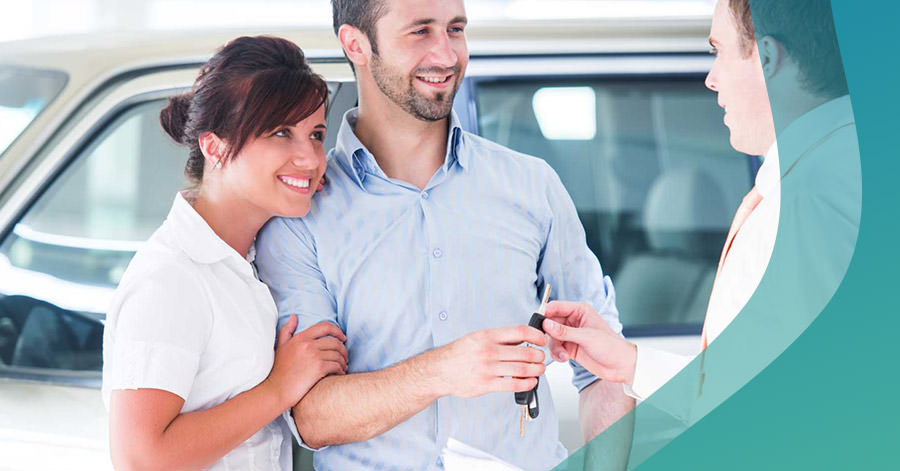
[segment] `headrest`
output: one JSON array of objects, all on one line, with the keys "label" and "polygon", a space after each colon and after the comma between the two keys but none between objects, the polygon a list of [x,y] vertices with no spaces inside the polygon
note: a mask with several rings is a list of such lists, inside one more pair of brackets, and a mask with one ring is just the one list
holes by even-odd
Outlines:
[{"label": "headrest", "polygon": [[731,215],[725,200],[725,195],[718,183],[704,170],[694,167],[683,167],[668,170],[658,177],[652,186],[645,202],[644,215],[644,224],[651,249],[655,251],[678,252],[690,257],[717,257],[731,221]]}]

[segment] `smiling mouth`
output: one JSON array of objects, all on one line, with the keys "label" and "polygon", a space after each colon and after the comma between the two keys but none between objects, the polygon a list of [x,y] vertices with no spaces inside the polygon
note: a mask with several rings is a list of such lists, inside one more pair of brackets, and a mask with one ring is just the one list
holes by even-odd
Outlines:
[{"label": "smiling mouth", "polygon": [[426,83],[433,84],[445,84],[449,82],[452,76],[453,75],[449,75],[444,77],[436,77],[416,76],[417,79]]},{"label": "smiling mouth", "polygon": [[304,190],[309,189],[310,185],[311,179],[298,179],[289,177],[279,176],[278,179],[290,187],[295,188],[300,190]]}]

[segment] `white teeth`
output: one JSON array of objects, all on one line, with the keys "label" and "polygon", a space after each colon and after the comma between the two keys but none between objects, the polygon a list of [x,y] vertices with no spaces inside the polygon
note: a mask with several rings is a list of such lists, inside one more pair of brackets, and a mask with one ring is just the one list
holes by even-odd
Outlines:
[{"label": "white teeth", "polygon": [[440,83],[444,83],[448,78],[449,77],[439,78],[419,77],[422,80],[431,83],[436,83],[434,84]]},{"label": "white teeth", "polygon": [[283,182],[291,186],[299,188],[309,188],[310,184],[310,179],[296,179],[288,177],[279,176],[278,178]]}]

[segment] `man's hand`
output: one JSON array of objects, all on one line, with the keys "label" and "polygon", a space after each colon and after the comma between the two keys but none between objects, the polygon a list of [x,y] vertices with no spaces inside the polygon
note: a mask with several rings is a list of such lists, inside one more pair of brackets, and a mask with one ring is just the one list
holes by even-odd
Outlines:
[{"label": "man's hand", "polygon": [[560,301],[555,301],[548,304],[545,314],[544,329],[551,338],[549,347],[553,358],[557,361],[565,361],[573,359],[601,379],[612,382],[632,384],[634,376],[637,355],[636,346],[615,333],[596,311],[589,304]]},{"label": "man's hand", "polygon": [[537,383],[537,378],[545,372],[543,351],[519,344],[526,342],[541,346],[546,345],[547,339],[539,330],[526,326],[514,326],[473,332],[445,346],[430,351],[433,360],[435,388],[439,396],[449,395],[466,398],[474,397],[494,392],[515,392],[531,390]]}]

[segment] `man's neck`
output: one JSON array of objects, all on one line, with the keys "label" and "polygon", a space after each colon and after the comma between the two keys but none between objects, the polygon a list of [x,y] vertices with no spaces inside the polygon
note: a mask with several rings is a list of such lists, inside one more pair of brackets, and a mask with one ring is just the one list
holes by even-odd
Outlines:
[{"label": "man's neck", "polygon": [[432,122],[423,121],[411,115],[386,98],[367,101],[361,97],[358,117],[354,132],[358,139],[372,153],[381,169],[390,178],[407,182],[422,190],[444,162],[446,156],[449,127],[448,119]]}]

